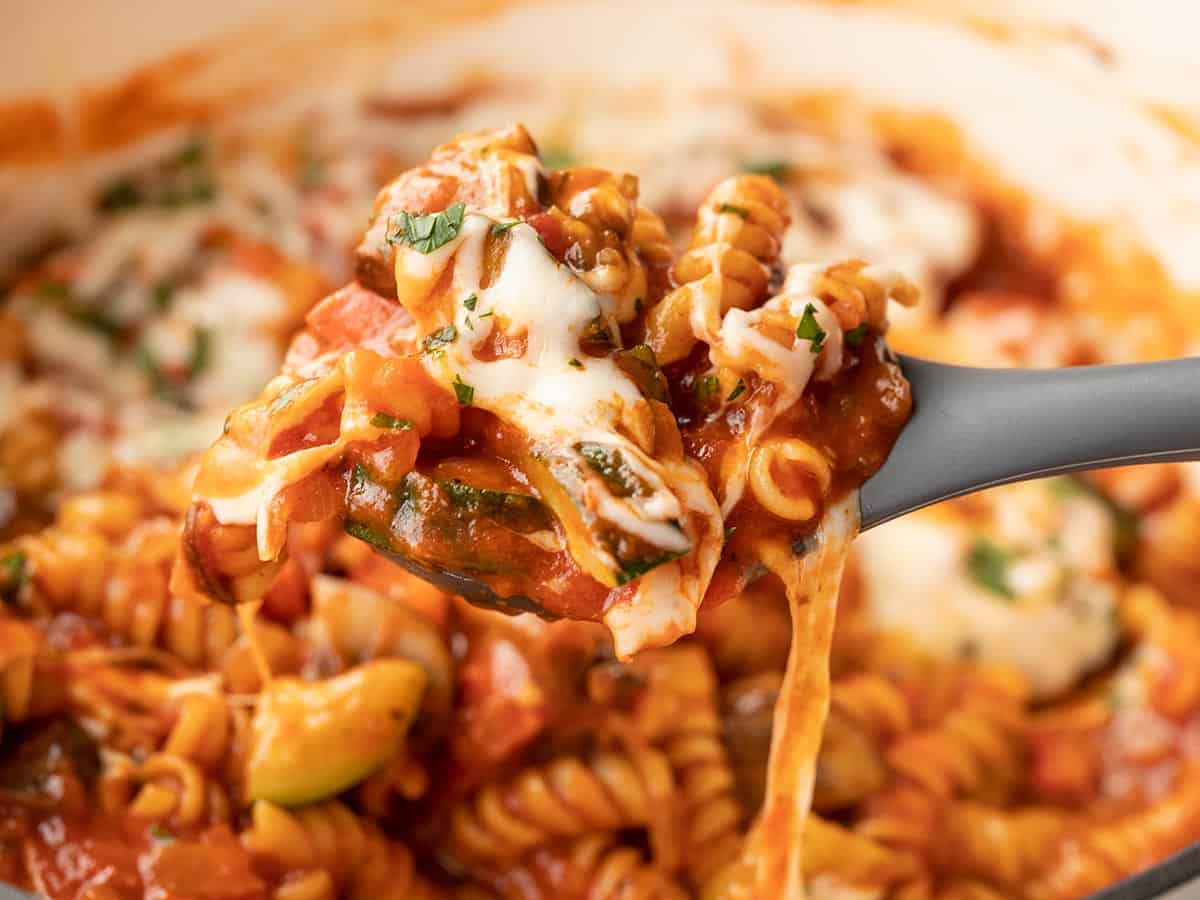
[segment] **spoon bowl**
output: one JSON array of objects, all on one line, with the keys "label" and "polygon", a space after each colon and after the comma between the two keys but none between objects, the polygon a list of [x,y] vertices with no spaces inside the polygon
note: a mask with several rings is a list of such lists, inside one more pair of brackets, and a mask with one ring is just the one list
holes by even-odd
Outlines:
[{"label": "spoon bowl", "polygon": [[[908,356],[897,357],[912,388],[914,411],[883,466],[860,487],[860,530],[865,530],[940,501],[1007,483],[1111,466],[1200,460],[1200,357],[1149,363],[1034,370],[977,368],[948,365]],[[529,612],[553,618],[534,601],[522,595],[500,597],[485,582],[469,574],[426,565],[394,551],[375,548],[408,571],[448,593],[461,596],[474,604],[510,613]]]}]

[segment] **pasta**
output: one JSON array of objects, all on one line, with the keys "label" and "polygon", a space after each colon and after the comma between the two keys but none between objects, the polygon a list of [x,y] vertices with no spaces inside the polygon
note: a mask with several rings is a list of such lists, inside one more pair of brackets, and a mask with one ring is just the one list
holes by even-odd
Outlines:
[{"label": "pasta", "polygon": [[[17,384],[12,411],[0,404],[0,878],[55,900],[204,896],[207,900],[784,898],[904,900],[1070,900],[1144,868],[1200,836],[1194,477],[1186,466],[1120,471],[1011,487],[941,505],[867,534],[851,548],[854,489],[879,466],[911,410],[906,384],[884,342],[945,360],[1002,365],[1069,365],[1179,344],[1141,299],[1135,335],[1116,348],[1102,337],[1074,278],[997,235],[1022,230],[991,207],[943,192],[855,138],[777,140],[791,114],[771,106],[744,118],[749,145],[712,134],[692,147],[657,147],[644,172],[678,166],[685,192],[553,155],[519,125],[453,139],[422,162],[428,137],[483,118],[438,111],[384,152],[369,140],[343,147],[319,126],[273,137],[269,154],[252,139],[191,141],[97,197],[96,228],[28,265],[0,300],[0,391]],[[476,575],[513,602],[501,616],[445,595],[391,563],[377,549]],[[931,296],[890,332],[887,307],[915,301],[915,285],[885,265],[901,260]],[[914,221],[947,226],[923,244]],[[568,142],[579,123],[545,132]],[[217,435],[204,458],[183,457]]]},{"label": "pasta", "polygon": [[504,784],[490,785],[450,813],[450,851],[463,860],[491,860],[518,857],[564,838],[653,824],[662,803],[672,796],[675,786],[667,760],[654,751],[634,756],[601,751],[587,759],[567,755],[520,774]]}]

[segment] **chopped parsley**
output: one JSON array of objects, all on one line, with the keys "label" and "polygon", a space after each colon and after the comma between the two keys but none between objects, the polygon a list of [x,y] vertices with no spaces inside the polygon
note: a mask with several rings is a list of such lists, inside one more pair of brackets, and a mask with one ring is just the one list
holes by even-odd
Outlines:
[{"label": "chopped parsley", "polygon": [[719,394],[720,388],[720,381],[716,376],[710,375],[703,375],[696,380],[694,386],[694,391],[697,402],[702,405],[706,404]]},{"label": "chopped parsley", "polygon": [[173,302],[175,293],[175,286],[173,282],[169,280],[164,280],[155,285],[151,293],[151,300],[154,306],[157,310],[165,312],[169,309]]},{"label": "chopped parsley", "polygon": [[734,388],[726,398],[726,402],[731,402],[738,398],[746,390],[746,386],[744,380],[739,378],[738,382]]},{"label": "chopped parsley", "polygon": [[969,550],[966,561],[968,572],[973,580],[980,586],[1007,599],[1015,598],[1015,593],[1008,580],[1009,568],[1012,562],[1012,554],[1006,549],[986,538],[980,536]]},{"label": "chopped parsley", "polygon": [[346,533],[358,539],[363,541],[380,550],[389,551],[391,547],[390,542],[387,536],[367,525],[348,518],[343,526]]},{"label": "chopped parsley", "polygon": [[548,527],[547,514],[540,500],[530,495],[510,492],[467,484],[457,479],[437,481],[443,494],[452,505],[473,515],[484,516],[500,520],[520,531],[532,531]]},{"label": "chopped parsley", "polygon": [[512,220],[505,222],[498,222],[493,224],[490,229],[491,234],[498,235],[508,231],[520,223],[520,220]]},{"label": "chopped parsley", "polygon": [[736,526],[726,526],[724,529],[724,541],[728,542],[736,532]]},{"label": "chopped parsley", "polygon": [[820,352],[827,335],[816,319],[816,310],[813,304],[809,303],[805,308],[802,316],[796,328],[796,338],[810,341],[811,351],[815,354]]},{"label": "chopped parsley", "polygon": [[174,163],[179,166],[188,167],[200,165],[206,161],[208,156],[208,148],[206,140],[201,136],[196,136],[187,142],[178,152],[174,159]]},{"label": "chopped parsley", "polygon": [[441,212],[419,215],[414,215],[408,212],[401,212],[393,220],[397,230],[388,236],[389,243],[401,243],[409,246],[421,253],[428,255],[456,238],[462,226],[465,212],[465,205],[459,201]]},{"label": "chopped parsley", "polygon": [[111,181],[101,192],[95,203],[101,212],[115,212],[136,207],[142,204],[144,198],[141,190],[131,177],[122,177]]},{"label": "chopped parsley", "polygon": [[650,557],[617,560],[621,568],[616,574],[617,585],[623,585],[634,580],[649,571],[657,567],[680,557],[681,553],[668,551],[659,555]]},{"label": "chopped parsley", "polygon": [[617,351],[613,357],[615,363],[634,383],[645,397],[666,403],[668,400],[668,388],[666,380],[658,365],[654,352],[648,345],[640,344],[633,347]]},{"label": "chopped parsley", "polygon": [[460,375],[456,375],[453,384],[453,388],[458,402],[461,406],[468,407],[472,406],[474,398],[475,391],[474,387],[463,382]]},{"label": "chopped parsley", "polygon": [[203,372],[208,366],[210,362],[212,349],[212,335],[210,329],[203,327],[198,327],[193,333],[193,339],[187,366],[187,375],[188,379],[194,378]]},{"label": "chopped parsley", "polygon": [[398,430],[408,430],[412,429],[413,425],[411,421],[393,416],[384,412],[377,412],[371,418],[370,423],[373,427],[385,429]]},{"label": "chopped parsley", "polygon": [[175,840],[175,835],[168,829],[159,823],[154,823],[149,827],[148,832],[149,836],[157,843],[169,843]]},{"label": "chopped parsley", "polygon": [[42,282],[38,285],[36,291],[37,297],[41,300],[53,303],[67,303],[70,299],[70,291],[68,285],[63,282],[50,280]]},{"label": "chopped parsley", "polygon": [[358,463],[353,467],[351,481],[352,487],[357,490],[374,481],[367,467],[361,463]]},{"label": "chopped parsley", "polygon": [[125,327],[101,307],[84,301],[73,295],[69,286],[65,282],[51,280],[40,283],[35,291],[38,300],[56,306],[61,313],[80,327],[93,332],[110,341],[116,341],[121,335]]},{"label": "chopped parsley", "polygon": [[845,333],[845,343],[852,348],[860,348],[864,343],[868,330],[867,323],[863,323]]},{"label": "chopped parsley", "polygon": [[584,369],[583,363],[577,358],[573,358],[568,361],[568,365],[574,368],[579,369]]},{"label": "chopped parsley", "polygon": [[565,168],[574,165],[576,161],[576,157],[569,149],[558,147],[545,150],[541,154],[542,163],[548,168],[555,169]]},{"label": "chopped parsley", "polygon": [[787,162],[775,159],[762,159],[764,160],[749,161],[743,164],[742,170],[749,174],[763,174],[780,181],[787,178],[790,172],[790,167]]},{"label": "chopped parsley", "polygon": [[443,348],[447,345],[455,341],[458,335],[456,327],[453,324],[445,326],[426,337],[424,344],[426,351],[432,351],[439,350]]},{"label": "chopped parsley", "polygon": [[0,599],[7,601],[11,600],[28,579],[27,559],[24,553],[20,551],[14,551],[0,557]]},{"label": "chopped parsley", "polygon": [[604,444],[593,442],[579,442],[575,448],[588,464],[590,468],[598,474],[616,497],[629,497],[641,492],[645,489],[639,477],[625,464],[623,456],[619,449]]},{"label": "chopped parsley", "polygon": [[721,203],[717,209],[718,213],[728,213],[733,214],[745,220],[749,218],[749,210],[743,207],[727,203]]},{"label": "chopped parsley", "polygon": [[491,317],[494,315],[494,311],[489,311],[479,315],[480,319]]},{"label": "chopped parsley", "polygon": [[478,300],[477,294],[473,292],[463,300],[464,307],[469,311],[475,311]]}]

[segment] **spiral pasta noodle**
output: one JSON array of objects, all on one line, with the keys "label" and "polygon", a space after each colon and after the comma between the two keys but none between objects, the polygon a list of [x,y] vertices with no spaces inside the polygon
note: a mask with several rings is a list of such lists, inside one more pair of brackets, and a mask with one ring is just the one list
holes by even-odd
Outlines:
[{"label": "spiral pasta noodle", "polygon": [[777,262],[784,231],[790,221],[789,202],[779,186],[769,177],[748,175],[725,179],[708,196],[700,209],[691,248],[676,264],[674,275],[680,286],[651,308],[646,321],[647,341],[663,366],[684,358],[700,339],[713,344],[723,314],[730,308],[749,309],[765,298],[771,275],[771,266]]},{"label": "spiral pasta noodle", "polygon": [[[754,497],[762,507],[779,518],[791,521],[808,521],[817,514],[819,507],[818,501],[828,492],[832,481],[832,468],[822,451],[809,442],[795,438],[771,440],[755,448],[750,455],[748,484]],[[811,484],[808,493],[796,492],[794,488],[788,489],[798,481]]]},{"label": "spiral pasta noodle", "polygon": [[738,800],[736,782],[721,735],[716,678],[707,656],[698,646],[683,646],[645,653],[634,665],[647,679],[646,693],[636,719],[646,738],[664,753],[671,766],[682,802],[683,830],[683,856],[685,872],[694,883],[703,883],[713,871],[737,856],[744,834],[745,815]]},{"label": "spiral pasta noodle", "polygon": [[616,845],[610,837],[603,835],[589,835],[563,845],[536,851],[516,869],[491,881],[499,896],[505,900],[549,900],[567,897],[585,897],[589,900],[622,900],[627,897],[642,900],[685,900],[689,894],[670,874],[645,861],[641,852],[636,848]]},{"label": "spiral pasta noodle", "polygon": [[342,803],[335,800],[289,811],[261,799],[251,810],[251,827],[242,834],[242,844],[257,858],[281,872],[291,873],[273,896],[279,900],[331,900],[336,897],[364,900],[435,900],[442,894],[416,872],[412,853],[401,843],[388,839],[375,824],[358,816]]},{"label": "spiral pasta noodle", "polygon": [[153,753],[140,762],[122,756],[110,763],[102,775],[98,789],[101,808],[111,814],[127,815],[139,820],[189,827],[232,820],[233,806],[221,781],[209,777],[197,762],[175,753]]},{"label": "spiral pasta noodle", "polygon": [[1052,860],[1026,888],[1032,900],[1064,900],[1088,894],[1143,868],[1152,862],[1185,846],[1200,827],[1200,771],[1193,762],[1184,767],[1170,791],[1153,805],[1110,822],[1086,826],[1061,841]]},{"label": "spiral pasta noodle", "polygon": [[661,813],[661,806],[675,789],[669,762],[661,753],[650,751],[633,755],[603,750],[584,758],[570,754],[528,769],[503,782],[485,786],[472,797],[458,805],[451,814],[446,844],[449,852],[462,861],[515,859],[534,849],[560,840],[599,831],[609,832],[624,828],[652,825]]}]

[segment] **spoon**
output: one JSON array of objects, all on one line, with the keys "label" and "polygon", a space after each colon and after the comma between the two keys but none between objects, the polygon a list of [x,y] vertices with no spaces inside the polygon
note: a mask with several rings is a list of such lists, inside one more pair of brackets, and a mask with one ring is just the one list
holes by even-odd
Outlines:
[{"label": "spoon", "polygon": [[[937,502],[1007,483],[1091,469],[1125,465],[1200,460],[1200,357],[1149,363],[1033,370],[976,368],[947,365],[900,355],[899,362],[912,388],[914,411],[883,466],[861,487],[859,498],[861,531]],[[499,597],[482,581],[463,573],[428,566],[382,548],[378,550],[420,578],[473,603],[512,612],[546,613],[533,601],[523,596]]]}]

